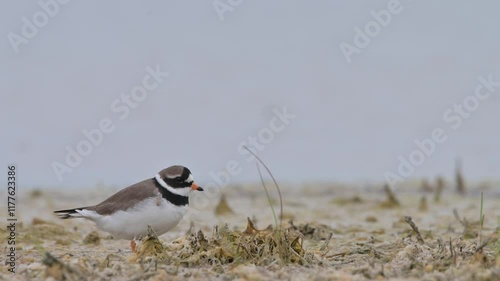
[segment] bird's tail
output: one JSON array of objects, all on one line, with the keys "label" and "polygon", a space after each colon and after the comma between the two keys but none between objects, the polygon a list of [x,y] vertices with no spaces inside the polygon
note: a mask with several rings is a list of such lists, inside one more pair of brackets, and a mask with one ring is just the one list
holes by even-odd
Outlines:
[{"label": "bird's tail", "polygon": [[83,217],[79,211],[86,209],[85,207],[81,208],[78,208],[62,210],[54,211],[54,212],[59,218],[64,219],[79,218],[83,218]]}]

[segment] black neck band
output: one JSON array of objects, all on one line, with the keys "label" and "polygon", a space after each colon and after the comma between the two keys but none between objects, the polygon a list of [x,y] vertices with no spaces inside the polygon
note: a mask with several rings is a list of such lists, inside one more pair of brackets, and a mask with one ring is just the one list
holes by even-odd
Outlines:
[{"label": "black neck band", "polygon": [[159,184],[157,180],[154,177],[153,180],[157,189],[159,190],[162,195],[162,197],[169,201],[171,203],[177,206],[184,206],[189,204],[189,197],[176,194],[173,193],[168,190]]}]

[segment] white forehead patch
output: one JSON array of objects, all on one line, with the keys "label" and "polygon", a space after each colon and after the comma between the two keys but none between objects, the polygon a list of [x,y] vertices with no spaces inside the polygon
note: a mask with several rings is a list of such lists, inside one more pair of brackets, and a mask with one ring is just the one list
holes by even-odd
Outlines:
[{"label": "white forehead patch", "polygon": [[193,181],[193,176],[190,174],[186,181],[187,182],[193,182],[194,180]]}]

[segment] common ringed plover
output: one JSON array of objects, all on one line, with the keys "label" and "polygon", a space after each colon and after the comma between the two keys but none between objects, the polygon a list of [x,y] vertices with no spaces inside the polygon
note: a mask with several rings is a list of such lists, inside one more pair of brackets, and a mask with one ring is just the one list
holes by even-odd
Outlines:
[{"label": "common ringed plover", "polygon": [[177,225],[187,211],[189,200],[188,194],[193,190],[204,191],[201,187],[194,183],[192,175],[189,169],[183,166],[175,165],[162,170],[152,178],[139,182],[121,190],[99,204],[92,206],[55,211],[58,216],[63,219],[78,218],[84,218],[95,222],[98,228],[113,235],[117,238],[131,240],[131,249],[135,251],[135,240],[147,235],[147,228],[149,224],[158,235],[162,235]]}]

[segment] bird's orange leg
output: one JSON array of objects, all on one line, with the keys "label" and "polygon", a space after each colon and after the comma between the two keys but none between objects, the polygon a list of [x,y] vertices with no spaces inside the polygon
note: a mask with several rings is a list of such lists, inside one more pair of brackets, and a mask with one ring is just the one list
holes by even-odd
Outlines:
[{"label": "bird's orange leg", "polygon": [[136,242],[133,240],[131,240],[130,242],[130,246],[133,253],[134,252],[136,251]]}]

